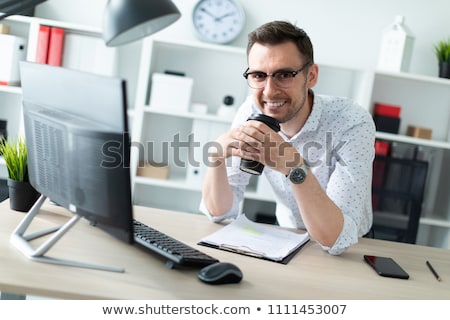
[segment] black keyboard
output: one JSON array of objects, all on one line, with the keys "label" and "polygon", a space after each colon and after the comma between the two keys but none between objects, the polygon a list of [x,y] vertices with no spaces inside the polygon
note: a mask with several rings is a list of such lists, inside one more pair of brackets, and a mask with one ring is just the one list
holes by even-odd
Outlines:
[{"label": "black keyboard", "polygon": [[142,223],[136,220],[133,221],[134,229],[134,238],[135,242],[168,259],[166,264],[170,269],[177,265],[181,266],[196,267],[203,267],[218,262],[218,260],[188,245]]}]

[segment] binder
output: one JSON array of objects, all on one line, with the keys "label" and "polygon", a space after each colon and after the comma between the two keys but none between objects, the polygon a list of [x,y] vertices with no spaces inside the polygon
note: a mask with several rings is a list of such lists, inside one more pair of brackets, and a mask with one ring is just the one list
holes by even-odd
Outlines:
[{"label": "binder", "polygon": [[116,48],[107,47],[102,40],[95,37],[71,33],[66,33],[64,40],[63,65],[67,68],[79,70],[107,76],[115,76],[117,73],[118,63],[117,65],[118,53],[118,49]]},{"label": "binder", "polygon": [[242,213],[236,220],[217,231],[202,239],[197,244],[222,250],[280,263],[287,264],[301,249],[310,240],[308,232],[299,233],[269,225],[258,223],[251,221]]},{"label": "binder", "polygon": [[47,62],[49,44],[50,34],[50,28],[49,26],[41,25],[39,28],[36,54],[35,61],[38,63],[46,64]]},{"label": "binder", "polygon": [[53,27],[50,30],[49,46],[48,53],[47,64],[55,66],[62,66],[62,58],[64,42],[64,37],[65,31],[63,28]]}]

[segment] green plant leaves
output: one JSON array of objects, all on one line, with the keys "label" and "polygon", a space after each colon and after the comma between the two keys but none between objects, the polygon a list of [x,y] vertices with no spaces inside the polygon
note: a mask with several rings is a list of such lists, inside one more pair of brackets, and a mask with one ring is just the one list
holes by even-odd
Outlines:
[{"label": "green plant leaves", "polygon": [[20,181],[28,181],[27,155],[26,143],[23,139],[19,138],[17,143],[11,141],[7,141],[3,139],[0,142],[0,151],[5,161],[7,167],[9,178],[13,180]]},{"label": "green plant leaves", "polygon": [[434,47],[436,56],[439,62],[450,62],[450,38],[447,40],[442,40],[437,43]]}]

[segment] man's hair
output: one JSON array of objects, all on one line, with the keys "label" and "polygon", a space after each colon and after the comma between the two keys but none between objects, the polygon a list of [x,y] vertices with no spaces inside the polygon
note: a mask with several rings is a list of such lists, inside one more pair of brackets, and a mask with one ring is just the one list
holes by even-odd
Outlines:
[{"label": "man's hair", "polygon": [[274,45],[281,44],[290,41],[296,44],[297,47],[300,52],[305,58],[306,62],[314,63],[313,48],[310,38],[304,30],[286,21],[272,21],[262,25],[250,33],[248,34],[247,56],[255,43]]}]

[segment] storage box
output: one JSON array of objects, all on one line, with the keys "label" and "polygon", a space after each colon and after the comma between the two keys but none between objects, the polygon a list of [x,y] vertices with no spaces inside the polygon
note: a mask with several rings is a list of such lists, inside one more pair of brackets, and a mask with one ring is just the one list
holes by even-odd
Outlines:
[{"label": "storage box", "polygon": [[137,169],[137,175],[140,176],[159,179],[168,179],[169,173],[169,168],[167,165],[161,164],[152,164],[140,162],[139,165]]},{"label": "storage box", "polygon": [[377,115],[373,116],[377,131],[380,131],[397,134],[399,130],[400,122],[400,118],[383,116]]},{"label": "storage box", "polygon": [[191,96],[193,84],[193,79],[188,77],[169,74],[153,73],[152,78],[150,101],[150,106],[151,108],[183,112],[189,112],[191,101]]},{"label": "storage box", "polygon": [[2,24],[0,24],[0,34],[8,34],[10,29],[8,25]]},{"label": "storage box", "polygon": [[407,132],[406,134],[413,137],[427,139],[431,139],[432,135],[432,131],[431,129],[414,126],[411,126],[411,125],[407,127]]},{"label": "storage box", "polygon": [[375,154],[381,156],[388,156],[389,152],[390,144],[390,142],[377,140],[375,142]]},{"label": "storage box", "polygon": [[401,107],[397,105],[393,105],[382,103],[375,103],[374,106],[374,114],[382,116],[393,117],[399,118],[400,117]]},{"label": "storage box", "polygon": [[24,38],[6,34],[0,34],[0,84],[5,85],[16,85],[20,84],[19,61],[24,60],[26,56],[26,52],[25,48],[26,42]]}]

